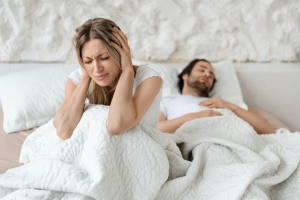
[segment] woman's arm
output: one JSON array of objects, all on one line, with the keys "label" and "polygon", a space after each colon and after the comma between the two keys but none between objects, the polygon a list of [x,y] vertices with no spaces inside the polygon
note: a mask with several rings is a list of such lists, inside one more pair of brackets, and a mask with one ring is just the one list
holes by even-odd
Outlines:
[{"label": "woman's arm", "polygon": [[225,108],[229,109],[234,112],[237,116],[248,122],[255,130],[258,134],[265,134],[274,133],[274,130],[268,122],[263,118],[261,116],[243,109],[236,105],[228,102],[221,99],[215,98],[210,98],[200,103],[201,106],[206,106],[210,108]]},{"label": "woman's arm", "polygon": [[128,78],[133,75],[133,72],[123,72],[119,81],[110,106],[108,117],[108,131],[112,134],[120,134],[128,130],[137,124],[143,117],[150,107],[156,96],[159,92],[162,84],[161,78],[157,77],[152,77],[145,80],[138,86],[134,94],[132,95],[133,82],[129,81]]},{"label": "woman's arm", "polygon": [[56,129],[58,135],[61,139],[65,140],[71,137],[75,128],[80,120],[83,112],[84,104],[86,97],[91,78],[87,74],[84,70],[81,79],[78,85],[76,86],[71,79],[68,79],[65,89],[65,99],[63,103],[55,115],[53,120],[53,124]]},{"label": "woman's arm", "polygon": [[118,51],[121,57],[121,63],[122,73],[116,87],[112,101],[110,107],[108,117],[108,131],[112,134],[120,134],[128,130],[137,124],[142,118],[150,107],[156,96],[160,90],[162,83],[161,77],[154,77],[148,78],[141,83],[137,88],[134,94],[132,95],[133,90],[134,76],[134,71],[133,66],[131,60],[131,55],[130,50],[127,39],[123,32],[116,28],[114,28],[114,35],[117,37],[121,44],[121,47],[116,44],[112,42],[113,47]]}]

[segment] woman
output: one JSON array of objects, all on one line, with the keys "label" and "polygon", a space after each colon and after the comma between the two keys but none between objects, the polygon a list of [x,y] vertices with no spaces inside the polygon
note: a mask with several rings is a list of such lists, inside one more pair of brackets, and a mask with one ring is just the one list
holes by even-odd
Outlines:
[{"label": "woman", "polygon": [[65,87],[65,99],[54,118],[53,123],[59,137],[64,140],[70,138],[84,111],[84,104],[87,97],[92,104],[110,105],[107,122],[108,120],[107,128],[110,133],[116,135],[123,133],[131,128],[141,121],[150,126],[156,127],[158,120],[162,81],[158,73],[152,69],[145,66],[132,66],[130,50],[128,43],[127,38],[117,25],[111,20],[100,18],[87,20],[83,25],[76,29],[76,33],[73,38],[73,42],[81,68],[71,73]]}]

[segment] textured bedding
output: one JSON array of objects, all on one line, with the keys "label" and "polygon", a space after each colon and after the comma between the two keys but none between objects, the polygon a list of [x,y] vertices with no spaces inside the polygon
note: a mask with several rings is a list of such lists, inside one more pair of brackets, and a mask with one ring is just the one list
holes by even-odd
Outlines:
[{"label": "textured bedding", "polygon": [[[27,164],[20,167],[8,170],[5,174],[0,175],[0,198],[7,199],[21,198],[52,199],[56,198],[73,199],[154,199],[163,183],[168,179],[169,173],[169,167],[167,155],[172,154],[182,156],[174,141],[166,135],[154,129],[141,124],[133,128],[124,134],[117,136],[110,135],[106,129],[108,106],[89,106],[83,115],[71,138],[63,142],[57,135],[51,121],[40,127],[25,140],[20,157],[20,161]],[[4,188],[24,188],[20,190]]]},{"label": "textured bedding", "polygon": [[[300,171],[299,167],[300,155],[300,132],[291,133],[286,129],[281,129],[277,130],[276,134],[258,135],[249,124],[228,110],[224,109],[215,109],[216,111],[221,112],[224,116],[197,119],[186,123],[177,130],[175,134],[183,140],[181,147],[182,154],[185,159],[193,159],[184,177],[166,182],[160,191],[156,199],[214,199],[219,200],[250,199],[295,200],[300,198]],[[203,107],[199,107],[198,111],[207,109]]]},{"label": "textured bedding", "polygon": [[40,127],[25,140],[19,161],[27,163],[20,167],[12,169],[0,176],[0,198],[5,199],[55,199],[156,199],[160,200],[173,199],[224,199],[228,200],[239,199],[299,199],[300,193],[300,171],[298,166],[300,159],[300,132],[291,133],[285,129],[279,129],[276,134],[266,135],[258,135],[249,124],[237,117],[230,111],[223,109],[215,109],[223,114],[223,116],[197,119],[186,123],[178,129],[174,135],[162,133],[146,126],[141,123],[124,134],[115,137],[106,132],[106,118],[109,107],[101,106],[89,106],[83,115],[71,138],[65,141],[61,140],[56,136],[52,121]]},{"label": "textured bedding", "polygon": [[[17,167],[21,165],[21,163],[19,163],[19,158],[22,145],[27,136],[31,134],[37,127],[24,131],[20,131],[13,133],[9,134],[5,133],[2,126],[3,120],[3,112],[1,108],[0,111],[0,124],[1,122],[0,129],[0,174],[4,173],[5,172],[9,169],[15,167]],[[263,117],[269,122],[274,129],[285,128],[289,129],[288,127],[277,118],[268,112],[260,108],[254,107],[249,106],[249,111],[254,112],[261,115]]]}]

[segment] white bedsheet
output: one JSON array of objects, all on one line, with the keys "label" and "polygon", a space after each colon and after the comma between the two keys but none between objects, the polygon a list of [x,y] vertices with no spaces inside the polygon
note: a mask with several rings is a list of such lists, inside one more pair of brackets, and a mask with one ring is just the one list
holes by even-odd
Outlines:
[{"label": "white bedsheet", "polygon": [[[203,118],[191,121],[180,127],[174,135],[161,133],[142,124],[119,136],[111,136],[106,129],[106,119],[108,107],[102,106],[89,106],[70,139],[62,142],[56,135],[51,121],[38,129],[26,139],[22,149],[20,160],[27,163],[23,166],[12,169],[0,176],[0,198],[5,199],[128,199],[155,199],[159,200],[176,199],[216,199],[220,200],[247,199],[270,199],[291,200],[300,198],[300,171],[298,166],[300,159],[300,132],[292,133],[281,130],[271,135],[258,136],[251,126],[228,110],[216,109],[224,114],[219,117]],[[176,143],[178,143],[182,151],[183,159]],[[192,162],[184,160],[193,157]]]}]

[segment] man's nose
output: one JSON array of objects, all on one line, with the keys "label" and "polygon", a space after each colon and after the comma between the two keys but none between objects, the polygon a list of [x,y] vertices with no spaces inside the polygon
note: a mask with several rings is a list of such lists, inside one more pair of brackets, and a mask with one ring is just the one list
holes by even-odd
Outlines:
[{"label": "man's nose", "polygon": [[205,77],[209,77],[209,72],[207,71],[205,71],[204,74]]}]

